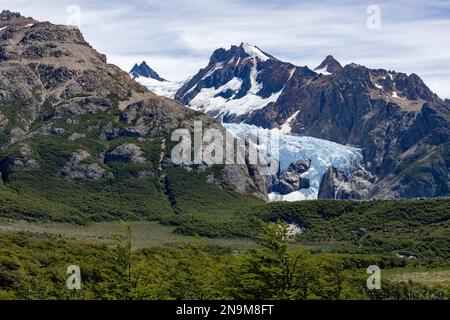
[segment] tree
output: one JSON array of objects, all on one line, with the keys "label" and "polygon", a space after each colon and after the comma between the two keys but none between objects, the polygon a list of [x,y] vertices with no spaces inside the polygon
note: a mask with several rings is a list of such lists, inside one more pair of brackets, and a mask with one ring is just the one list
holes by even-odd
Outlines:
[{"label": "tree", "polygon": [[251,250],[244,257],[239,265],[237,275],[233,279],[238,285],[234,292],[236,297],[240,299],[307,299],[313,296],[313,292],[318,280],[318,272],[317,268],[311,261],[309,251],[303,248],[291,250],[289,245],[290,239],[288,232],[288,225],[283,222],[271,223],[261,222],[261,231],[257,239],[263,250]]},{"label": "tree", "polygon": [[121,222],[117,224],[117,232],[114,236],[116,244],[113,250],[108,265],[103,271],[104,288],[101,291],[105,298],[109,299],[128,300],[134,299],[134,292],[138,286],[141,272],[136,270],[137,262],[137,255],[133,250],[133,230],[131,222]]}]

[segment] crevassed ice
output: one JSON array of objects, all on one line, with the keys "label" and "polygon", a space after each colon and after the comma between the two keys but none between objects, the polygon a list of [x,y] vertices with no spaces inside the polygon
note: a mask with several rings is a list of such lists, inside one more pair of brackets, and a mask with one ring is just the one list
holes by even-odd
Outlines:
[{"label": "crevassed ice", "polygon": [[304,177],[310,179],[311,185],[310,189],[303,189],[287,195],[282,195],[275,193],[269,194],[269,201],[293,201],[317,199],[321,181],[325,173],[330,167],[334,167],[342,172],[349,173],[360,167],[363,159],[362,153],[362,149],[350,146],[343,145],[329,141],[305,136],[302,137],[283,134],[279,129],[263,129],[252,125],[242,124],[224,124],[224,127],[234,135],[243,134],[247,136],[256,136],[260,130],[267,136],[270,130],[272,134],[278,135],[280,144],[278,158],[281,172],[286,171],[290,164],[302,158],[306,158],[311,160],[311,167],[304,175]]}]

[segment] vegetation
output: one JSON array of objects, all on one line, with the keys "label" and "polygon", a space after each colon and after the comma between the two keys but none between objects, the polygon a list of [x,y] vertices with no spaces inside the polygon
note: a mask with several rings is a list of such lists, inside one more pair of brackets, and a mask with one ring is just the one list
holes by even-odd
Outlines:
[{"label": "vegetation", "polygon": [[296,224],[306,230],[297,238],[304,244],[321,244],[321,249],[337,252],[360,253],[392,253],[407,257],[424,264],[437,266],[441,264],[448,265],[450,241],[448,236],[450,229],[450,201],[446,199],[435,199],[433,200],[400,200],[359,202],[351,201],[309,201],[298,203],[276,203],[267,205],[259,210],[258,216],[269,221],[281,220]]},{"label": "vegetation", "polygon": [[[180,248],[156,248],[133,251],[132,246],[132,226],[127,223],[120,226],[114,246],[102,246],[72,243],[59,239],[33,239],[26,235],[0,235],[0,299],[203,299],[328,299],[449,299],[449,283],[431,286],[418,283],[391,282],[383,277],[382,290],[369,291],[366,287],[367,275],[365,271],[369,263],[380,263],[385,260],[383,256],[342,255],[326,253],[313,253],[303,247],[293,246],[285,223],[262,223],[257,239],[260,248],[251,249],[243,253],[221,252],[200,242]],[[66,286],[66,268],[71,265],[78,265],[81,269],[81,290],[68,290]]]}]

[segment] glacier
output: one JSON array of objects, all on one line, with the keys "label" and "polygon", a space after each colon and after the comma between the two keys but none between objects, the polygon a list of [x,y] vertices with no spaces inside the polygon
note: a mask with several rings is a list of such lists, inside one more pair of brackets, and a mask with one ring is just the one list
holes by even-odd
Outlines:
[{"label": "glacier", "polygon": [[[311,167],[303,176],[311,180],[310,189],[304,189],[285,195],[274,193],[269,194],[269,200],[273,202],[282,201],[292,201],[311,200],[318,199],[320,184],[324,175],[329,168],[333,167],[347,174],[361,168],[363,159],[362,149],[352,146],[348,146],[325,140],[304,136],[294,136],[285,134],[278,129],[263,129],[256,126],[245,124],[240,124],[224,123],[223,126],[231,133],[236,136],[244,135],[246,136],[257,136],[258,133],[267,136],[271,134],[279,137],[279,151],[278,156],[274,155],[280,166],[280,172],[286,171],[291,163],[303,158],[311,159]],[[265,146],[259,146],[261,149]]]},{"label": "glacier", "polygon": [[149,90],[158,95],[163,96],[170,98],[174,98],[178,90],[183,86],[186,81],[172,82],[174,81],[159,81],[155,79],[151,78],[141,77],[134,79],[142,85],[148,88]]}]

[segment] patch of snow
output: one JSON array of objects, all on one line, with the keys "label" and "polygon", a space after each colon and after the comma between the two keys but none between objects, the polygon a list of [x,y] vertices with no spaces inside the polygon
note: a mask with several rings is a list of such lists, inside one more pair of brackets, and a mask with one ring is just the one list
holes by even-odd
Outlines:
[{"label": "patch of snow", "polygon": [[[192,87],[183,94],[183,97],[187,95],[192,92],[196,88],[198,84],[196,82]],[[186,82],[186,83],[190,81],[190,80]]]},{"label": "patch of snow", "polygon": [[276,102],[283,90],[273,94],[267,98],[263,98],[257,95],[259,85],[252,81],[252,87],[245,96],[239,99],[233,99],[233,97],[226,99],[217,95],[232,89],[235,93],[239,92],[243,82],[241,79],[235,77],[226,84],[216,89],[214,88],[203,88],[190,102],[188,106],[195,110],[207,113],[217,113],[216,118],[228,114],[243,115],[255,110],[263,108],[272,102]]},{"label": "patch of snow", "polygon": [[393,98],[397,98],[403,100],[407,100],[404,98],[400,97],[396,91],[393,91],[392,96]]},{"label": "patch of snow", "polygon": [[383,86],[378,84],[375,84],[375,86],[379,89],[383,89]]},{"label": "patch of snow", "polygon": [[35,24],[29,24],[25,25],[25,28],[28,28],[33,26]]},{"label": "patch of snow", "polygon": [[288,78],[287,82],[290,81],[290,80],[294,74],[297,69],[297,67],[293,67],[295,68],[291,69],[289,78]]},{"label": "patch of snow", "polygon": [[163,96],[170,98],[174,98],[178,90],[182,87],[185,82],[183,81],[178,82],[162,81],[157,80],[152,78],[139,77],[135,79],[135,80],[142,85],[146,87],[151,91],[158,95]]},{"label": "patch of snow", "polygon": [[234,96],[228,99],[216,95],[231,90],[237,93],[241,88],[243,80],[235,77],[226,84],[216,89],[214,88],[203,88],[190,102],[188,106],[189,107],[197,111],[216,114],[216,117],[222,117],[227,114],[240,115],[247,114],[255,110],[262,109],[270,103],[277,101],[284,88],[278,92],[274,93],[269,98],[264,98],[256,94],[262,89],[262,83],[258,83],[257,79],[258,75],[257,66],[257,56],[252,56],[253,64],[250,74],[250,80],[251,86],[246,95],[238,99],[234,99]]},{"label": "patch of snow", "polygon": [[[311,159],[311,168],[303,175],[310,180],[310,188],[296,191],[287,195],[283,195],[276,193],[269,194],[269,201],[289,201],[312,200],[317,199],[321,182],[324,175],[330,167],[334,167],[342,172],[349,173],[359,168],[363,160],[362,149],[356,147],[343,145],[329,141],[305,136],[300,137],[283,134],[279,129],[263,129],[255,126],[244,124],[238,124],[224,123],[224,127],[235,136],[243,134],[246,136],[257,136],[259,131],[268,136],[269,130],[273,134],[279,136],[279,154],[274,156],[279,161],[281,173],[286,171],[291,163],[303,158]],[[259,147],[264,149],[264,146]]]},{"label": "patch of snow", "polygon": [[3,26],[5,27],[0,28],[0,31],[2,31],[7,28],[7,26]]},{"label": "patch of snow", "polygon": [[389,76],[392,81],[394,81],[394,78],[392,74],[390,73],[388,73]]},{"label": "patch of snow", "polygon": [[290,116],[287,120],[280,128],[280,132],[284,134],[287,134],[291,133],[292,129],[292,123],[298,115],[300,111],[296,111],[291,117]]},{"label": "patch of snow", "polygon": [[249,55],[262,61],[266,61],[270,59],[270,57],[269,57],[263,53],[260,49],[247,43],[244,43],[243,46],[244,51]]},{"label": "patch of snow", "polygon": [[222,63],[218,63],[216,64],[215,64],[213,68],[212,68],[203,76],[201,80],[204,80],[211,76],[214,72],[222,68],[223,68],[224,64]]},{"label": "patch of snow", "polygon": [[331,75],[333,74],[327,71],[328,67],[328,65],[324,66],[326,67],[319,69],[313,71],[317,73],[317,74],[321,74],[326,76]]},{"label": "patch of snow", "polygon": [[251,87],[248,92],[253,94],[256,95],[262,88],[262,84],[260,84],[257,82],[257,78],[259,73],[257,70],[257,64],[256,59],[254,59],[252,68],[250,72],[250,77]]}]

